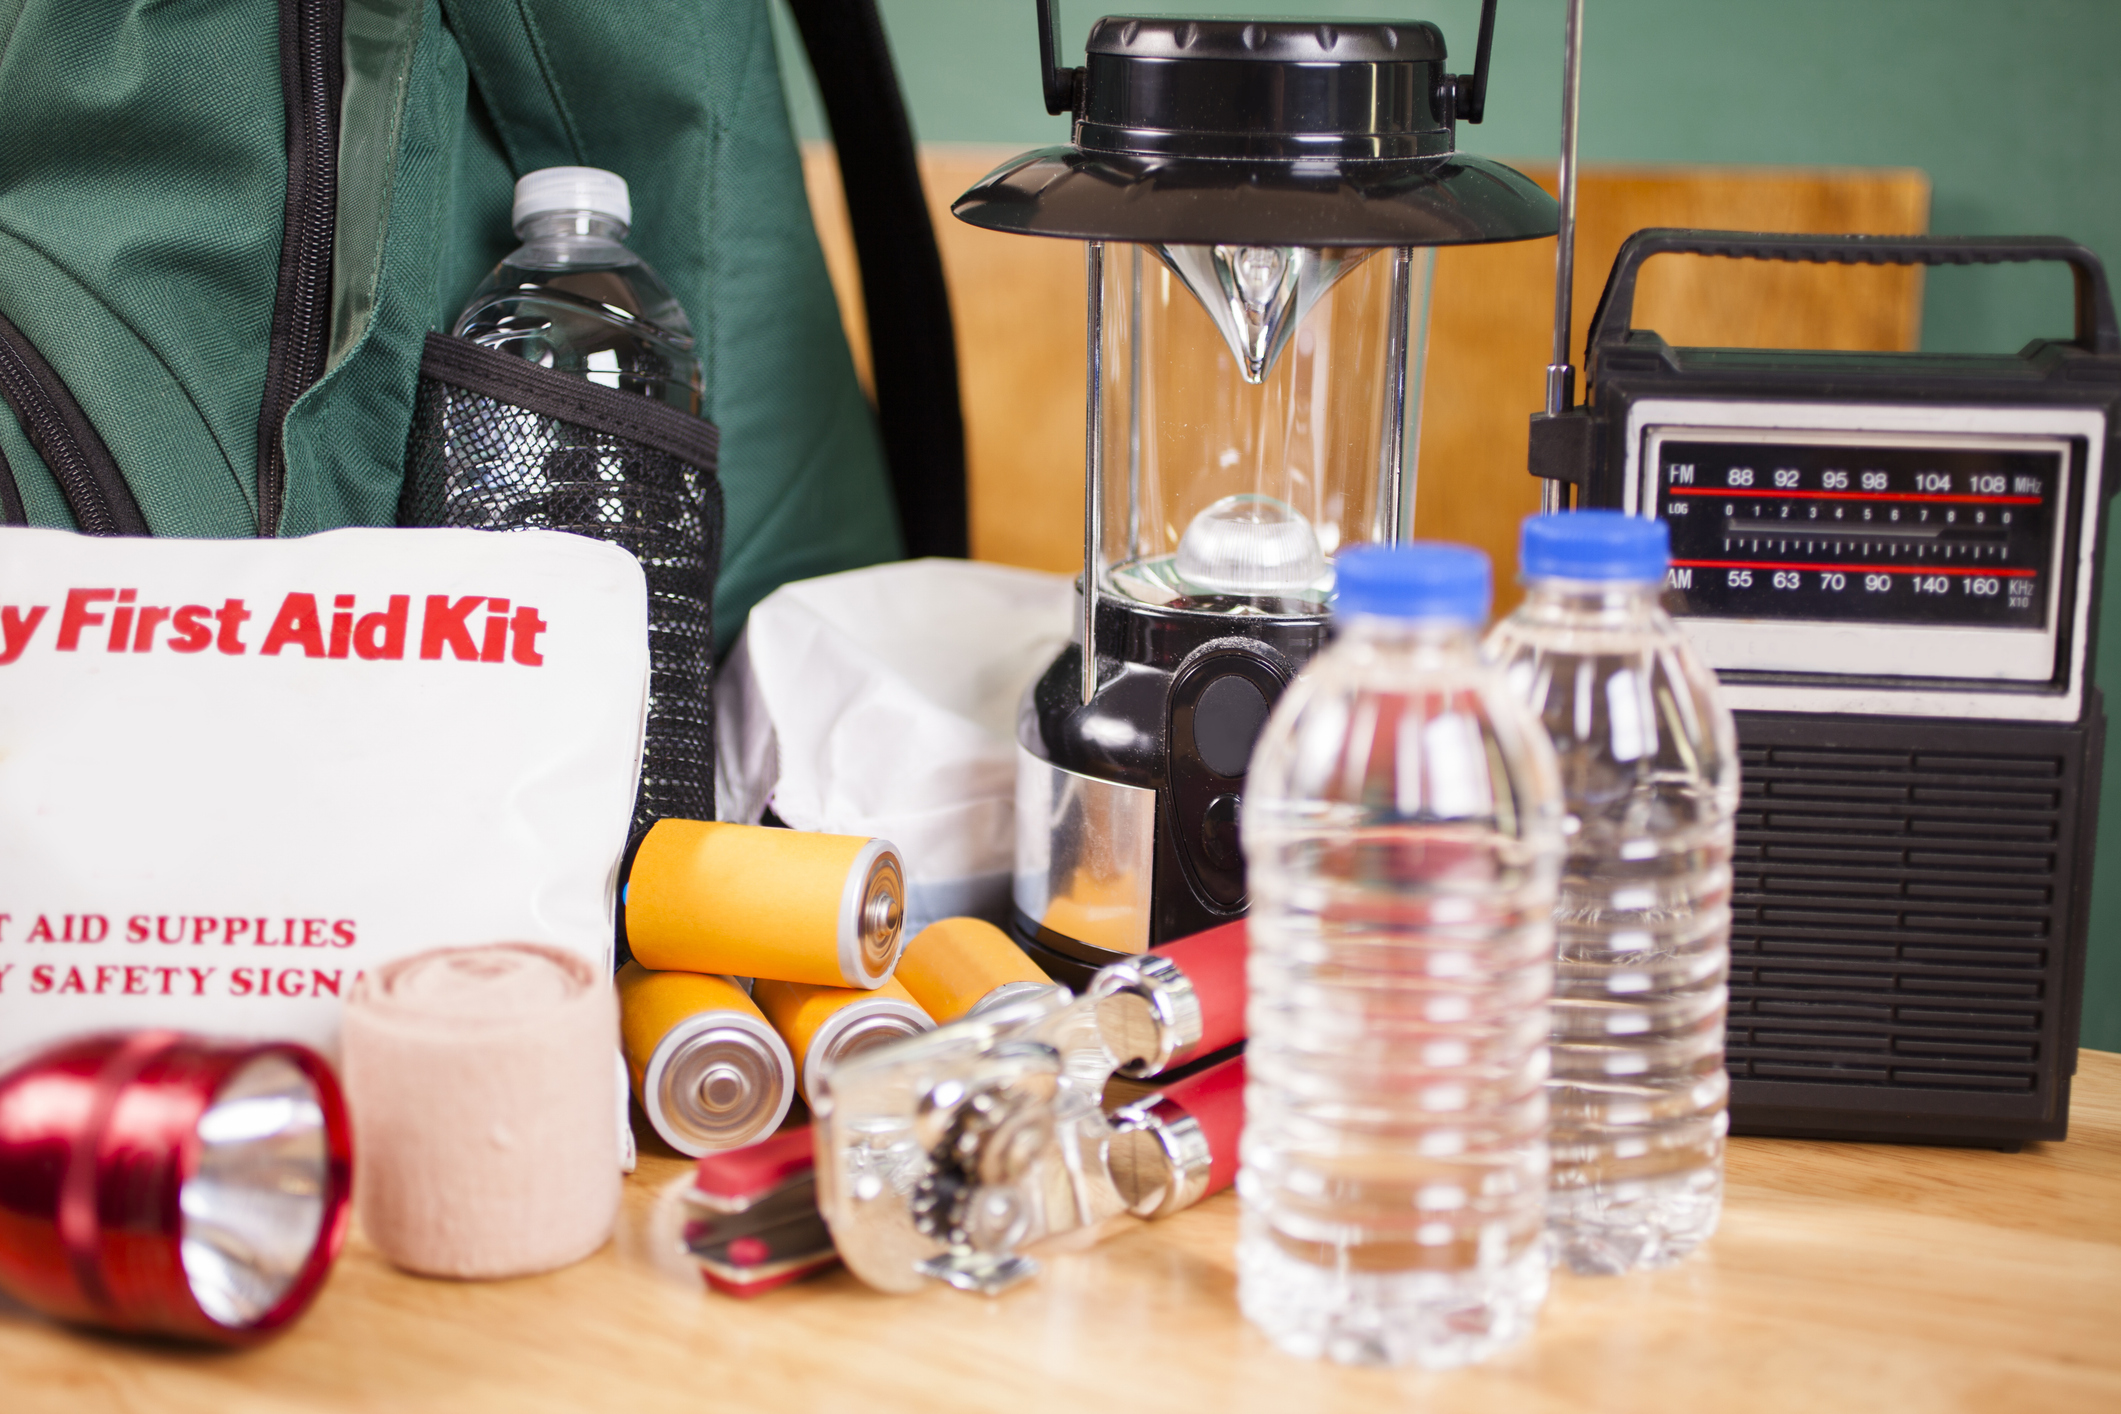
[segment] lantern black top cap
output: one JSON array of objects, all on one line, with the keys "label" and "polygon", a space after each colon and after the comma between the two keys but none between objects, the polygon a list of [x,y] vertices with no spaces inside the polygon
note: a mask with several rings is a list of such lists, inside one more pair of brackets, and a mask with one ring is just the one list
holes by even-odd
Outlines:
[{"label": "lantern black top cap", "polygon": [[1523,239],[1554,234],[1559,210],[1535,184],[1510,168],[1456,151],[1456,123],[1481,118],[1497,0],[1484,0],[1474,74],[1449,75],[1443,34],[1429,22],[1107,16],[1092,26],[1081,69],[1058,64],[1056,0],[1036,0],[1047,109],[1074,115],[1073,145],[1026,154],[987,176],[952,207],[958,218],[987,229],[1095,240],[1331,246],[1435,245]]},{"label": "lantern black top cap", "polygon": [[1429,22],[1392,22],[1358,19],[1201,19],[1193,16],[1104,17],[1093,24],[1085,47],[1088,54],[1161,59],[1222,59],[1305,63],[1442,61],[1447,54],[1441,29]]},{"label": "lantern black top cap", "polygon": [[1461,81],[1444,72],[1445,43],[1434,25],[1162,17],[1106,17],[1092,27],[1079,80],[1067,83],[1077,146],[1085,152],[1241,160],[1399,160],[1446,154],[1453,149],[1453,122],[1461,113]]}]

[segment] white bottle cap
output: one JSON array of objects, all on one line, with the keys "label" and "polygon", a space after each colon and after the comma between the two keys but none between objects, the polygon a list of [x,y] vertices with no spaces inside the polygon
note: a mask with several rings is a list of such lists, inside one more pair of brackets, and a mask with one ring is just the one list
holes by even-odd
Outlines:
[{"label": "white bottle cap", "polygon": [[511,226],[519,229],[528,218],[545,212],[586,210],[614,219],[622,226],[631,227],[631,210],[627,182],[615,173],[590,167],[566,166],[536,170],[521,177],[515,184]]}]

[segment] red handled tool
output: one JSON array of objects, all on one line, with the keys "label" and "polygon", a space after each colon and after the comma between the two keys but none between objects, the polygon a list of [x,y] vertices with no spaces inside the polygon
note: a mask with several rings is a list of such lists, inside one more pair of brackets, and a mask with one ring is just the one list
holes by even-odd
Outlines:
[{"label": "red handled tool", "polygon": [[1152,951],[1176,964],[1194,990],[1202,1021],[1202,1035],[1193,1045],[1173,1058],[1172,1065],[1213,1054],[1246,1038],[1248,924],[1241,920],[1167,943]]},{"label": "red handled tool", "polygon": [[1115,1184],[1133,1212],[1144,1218],[1165,1218],[1229,1187],[1235,1179],[1244,1114],[1245,1060],[1241,1054],[1218,1063],[1120,1109],[1113,1116],[1115,1134],[1108,1146],[1108,1166]]},{"label": "red handled tool", "polygon": [[684,1228],[685,1242],[710,1288],[733,1296],[751,1297],[798,1280],[838,1261],[831,1238],[816,1205],[814,1144],[810,1127],[804,1124],[743,1148],[708,1154],[697,1161],[695,1184],[686,1196],[693,1213]]},{"label": "red handled tool", "polygon": [[1094,978],[1085,996],[1094,999],[1100,1031],[1117,1064],[1117,1074],[1135,1079],[1160,1075],[1242,1042],[1246,1033],[1246,924],[1239,921],[1184,938],[1105,966]]}]

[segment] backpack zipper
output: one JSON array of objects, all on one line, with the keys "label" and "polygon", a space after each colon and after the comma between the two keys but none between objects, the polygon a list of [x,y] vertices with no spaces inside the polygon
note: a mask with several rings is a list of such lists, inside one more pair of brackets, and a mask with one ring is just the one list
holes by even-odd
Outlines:
[{"label": "backpack zipper", "polygon": [[324,372],[331,314],[333,245],[335,234],[339,107],[342,84],[342,0],[280,0],[280,44],[288,161],[281,258],[258,431],[257,506],[259,536],[276,536],[284,507],[286,477],[283,426],[290,407]]},{"label": "backpack zipper", "polygon": [[112,455],[67,388],[24,335],[5,317],[0,315],[0,393],[60,488],[80,532],[95,535],[148,535],[150,531]]},{"label": "backpack zipper", "polygon": [[24,505],[10,467],[4,454],[0,452],[0,525],[11,526],[27,526],[28,522]]}]

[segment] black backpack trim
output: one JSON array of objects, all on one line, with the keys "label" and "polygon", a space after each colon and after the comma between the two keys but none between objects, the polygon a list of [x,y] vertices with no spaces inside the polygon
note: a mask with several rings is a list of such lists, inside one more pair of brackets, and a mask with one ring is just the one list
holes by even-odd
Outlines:
[{"label": "black backpack trim", "polygon": [[[148,525],[112,454],[65,384],[21,331],[0,315],[0,398],[12,409],[24,433],[54,478],[80,531],[91,535],[149,535]],[[0,460],[0,507],[4,507],[7,523],[26,524],[26,514],[11,470]]]},{"label": "black backpack trim", "polygon": [[642,395],[614,389],[534,364],[516,355],[497,352],[462,338],[431,332],[426,335],[421,362],[421,374],[460,389],[648,446],[711,473],[718,469],[719,430],[714,424]]},{"label": "black backpack trim", "polygon": [[26,509],[4,451],[0,451],[0,525],[21,527],[28,524]]}]

